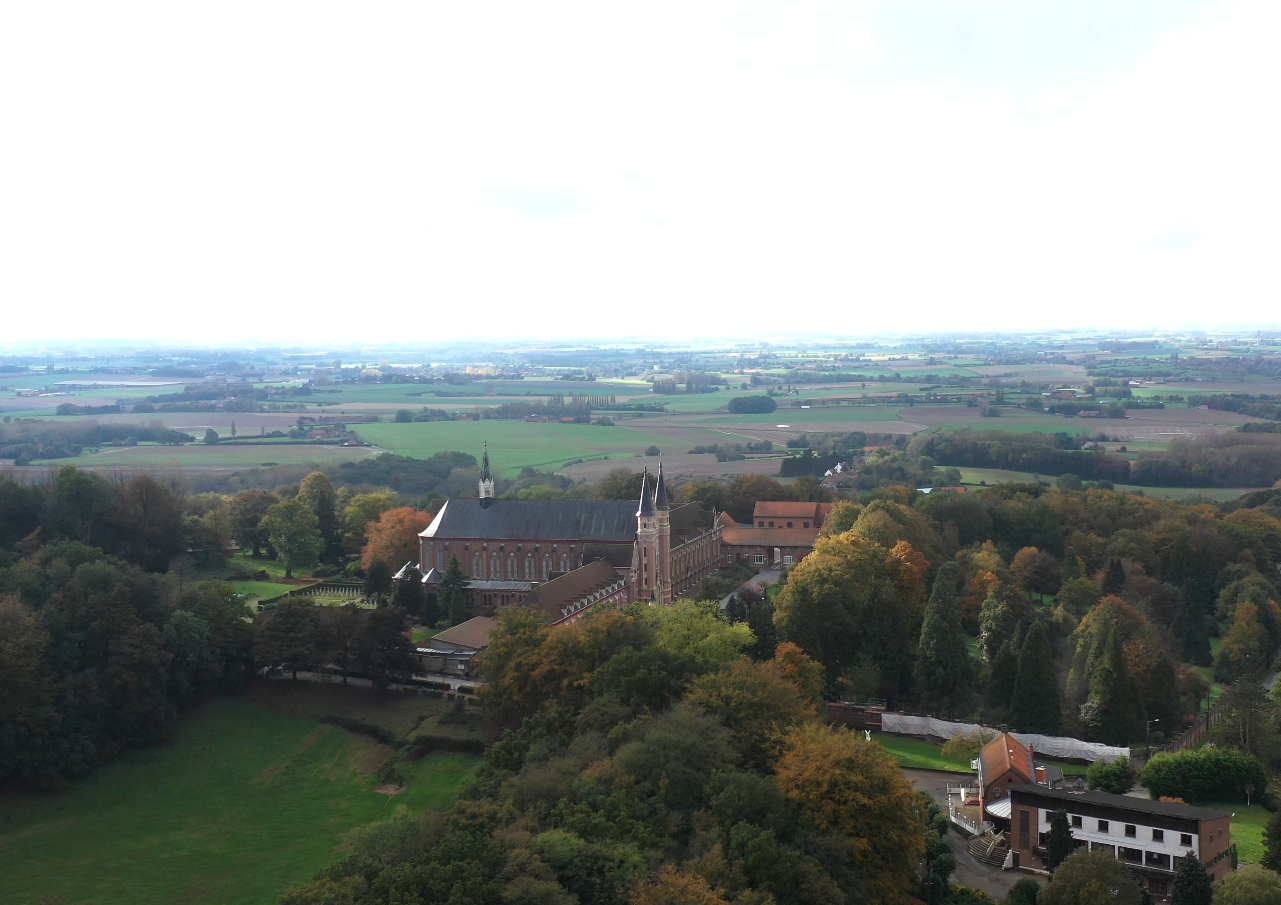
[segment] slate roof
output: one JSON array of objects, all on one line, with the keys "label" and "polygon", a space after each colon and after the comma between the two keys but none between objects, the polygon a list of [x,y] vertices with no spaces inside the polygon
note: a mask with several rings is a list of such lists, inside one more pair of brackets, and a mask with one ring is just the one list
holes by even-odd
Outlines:
[{"label": "slate roof", "polygon": [[483,506],[479,499],[450,499],[420,536],[425,538],[464,539],[507,539],[633,543],[636,538],[636,501],[552,500],[518,500],[496,499]]},{"label": "slate roof", "polygon": [[1100,806],[1142,814],[1154,815],[1191,820],[1207,821],[1231,816],[1228,812],[1173,802],[1167,802],[1097,791],[1074,792],[1063,789],[1052,789],[1040,786],[1015,786],[1008,790],[1011,796],[1017,793],[1020,797],[1037,796],[1060,802],[1085,802]]},{"label": "slate roof", "polygon": [[627,569],[631,567],[635,551],[634,546],[626,546],[618,544],[583,544],[583,560],[589,563],[600,558],[607,561],[616,569]]},{"label": "slate roof", "polygon": [[615,584],[621,580],[607,560],[599,559],[580,568],[566,573],[536,588],[521,602],[522,606],[540,610],[554,623],[564,617],[562,608],[578,601],[595,592]]},{"label": "slate roof", "polygon": [[491,617],[477,616],[434,636],[430,643],[432,647],[442,644],[479,650],[483,649],[488,645],[490,634],[497,624]]}]

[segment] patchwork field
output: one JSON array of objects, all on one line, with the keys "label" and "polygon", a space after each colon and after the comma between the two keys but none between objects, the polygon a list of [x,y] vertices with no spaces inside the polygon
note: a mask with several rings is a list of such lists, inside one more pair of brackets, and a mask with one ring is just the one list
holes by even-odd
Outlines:
[{"label": "patchwork field", "polygon": [[184,718],[171,745],[129,752],[60,794],[0,793],[0,901],[17,905],[60,903],[75,905],[170,905],[193,902],[251,905],[275,901],[284,889],[308,878],[337,857],[345,832],[400,812],[416,813],[445,806],[455,798],[478,759],[460,754],[433,754],[408,768],[408,789],[393,797],[375,792],[373,774],[392,750],[304,715],[243,698],[214,700]]},{"label": "patchwork field", "polygon": [[42,460],[40,464],[135,468],[195,467],[232,469],[259,466],[269,463],[281,465],[320,462],[359,461],[379,451],[366,447],[345,447],[333,445],[210,445],[196,443],[181,446],[143,445],[132,447],[112,447],[68,459]]},{"label": "patchwork field", "polygon": [[357,426],[356,433],[365,441],[402,456],[428,458],[437,452],[452,450],[470,453],[479,459],[487,441],[493,466],[503,472],[517,472],[525,466],[554,470],[570,460],[592,457],[629,457],[640,453],[650,445],[661,445],[666,438],[645,432],[643,422],[637,422],[637,427],[623,426],[607,427],[583,424],[565,424],[488,420],[480,421],[427,422],[406,424],[370,424]]},{"label": "patchwork field", "polygon": [[[1140,491],[1147,496],[1159,498],[1181,500],[1195,495],[1219,502],[1226,502],[1237,498],[1253,489],[1215,488],[1193,488],[1153,487],[1123,484],[1115,484],[1115,490],[1126,492]],[[960,468],[963,484],[972,486],[984,483],[988,485],[1005,482],[1056,482],[1054,477],[1004,469]]]}]

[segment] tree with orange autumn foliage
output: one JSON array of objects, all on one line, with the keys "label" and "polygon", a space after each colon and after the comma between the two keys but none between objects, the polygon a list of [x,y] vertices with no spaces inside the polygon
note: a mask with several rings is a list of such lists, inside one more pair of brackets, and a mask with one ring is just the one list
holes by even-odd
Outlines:
[{"label": "tree with orange autumn foliage", "polygon": [[798,804],[819,830],[832,835],[833,843],[845,846],[852,868],[866,890],[864,901],[893,905],[909,905],[918,901],[914,896],[917,865],[925,850],[924,817],[920,810],[920,802],[897,763],[876,744],[868,742],[844,727],[834,730],[812,722],[793,729],[785,736],[783,752],[775,771],[777,784],[787,797]]},{"label": "tree with orange autumn foliage", "polygon": [[362,567],[367,568],[375,558],[381,558],[395,571],[407,562],[419,560],[418,535],[431,523],[429,514],[409,507],[399,507],[383,512],[376,521],[369,524],[366,529],[366,542],[361,555]]}]

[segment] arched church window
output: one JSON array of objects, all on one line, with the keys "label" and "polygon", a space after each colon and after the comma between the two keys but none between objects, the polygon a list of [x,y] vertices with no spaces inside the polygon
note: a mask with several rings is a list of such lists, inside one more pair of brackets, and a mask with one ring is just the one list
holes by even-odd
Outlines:
[{"label": "arched church window", "polygon": [[517,580],[518,576],[518,569],[516,555],[512,553],[509,558],[508,567],[508,580]]},{"label": "arched church window", "polygon": [[560,571],[564,572],[568,571],[569,559],[568,554],[562,554],[560,562]]},{"label": "arched church window", "polygon": [[501,556],[494,554],[490,554],[490,579],[496,581],[501,579]]},{"label": "arched church window", "polygon": [[471,573],[472,576],[480,577],[484,574],[481,554],[476,552],[473,556],[473,561]]},{"label": "arched church window", "polygon": [[551,556],[544,556],[543,560],[542,575],[542,580],[547,582],[551,569]]}]

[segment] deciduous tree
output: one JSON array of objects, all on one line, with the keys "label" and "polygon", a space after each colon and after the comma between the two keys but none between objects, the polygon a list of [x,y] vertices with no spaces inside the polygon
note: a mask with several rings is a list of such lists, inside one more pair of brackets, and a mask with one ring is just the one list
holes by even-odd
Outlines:
[{"label": "deciduous tree", "polygon": [[395,571],[407,562],[416,562],[419,558],[419,534],[429,526],[430,519],[427,513],[408,507],[400,507],[384,511],[378,519],[367,526],[367,541],[362,551],[361,563],[367,569],[374,558],[382,558]]},{"label": "deciduous tree", "polygon": [[1122,756],[1109,763],[1099,760],[1092,763],[1087,772],[1087,785],[1089,789],[1120,795],[1126,794],[1132,789],[1137,778],[1137,772],[1126,757]]},{"label": "deciduous tree", "polygon": [[413,670],[416,662],[411,653],[411,643],[404,633],[408,626],[408,615],[398,607],[382,607],[366,614],[358,648],[358,661],[362,671],[370,675],[376,688],[386,689],[391,682],[407,675]]},{"label": "deciduous tree", "polygon": [[1277,811],[1268,821],[1263,836],[1264,853],[1261,861],[1262,867],[1281,874],[1281,811]]},{"label": "deciduous tree", "polygon": [[1094,905],[1101,902],[1110,905],[1144,905],[1144,892],[1128,868],[1103,851],[1087,852],[1082,851],[1069,856],[1059,866],[1037,900],[1037,905]]},{"label": "deciduous tree", "polygon": [[1214,884],[1213,905],[1274,905],[1281,902],[1281,876],[1269,869],[1253,865],[1246,864],[1238,871],[1232,872]]},{"label": "deciduous tree", "polygon": [[232,497],[229,507],[233,533],[241,552],[251,551],[254,556],[259,555],[261,548],[268,540],[268,533],[261,525],[263,518],[271,507],[280,501],[276,494],[263,490],[244,490]]},{"label": "deciduous tree", "polygon": [[366,530],[369,523],[375,521],[385,512],[399,506],[399,497],[391,491],[379,491],[353,495],[342,510],[339,520],[343,535],[343,548],[348,552],[356,553],[361,551],[367,542]]},{"label": "deciduous tree", "polygon": [[269,540],[286,567],[286,578],[291,578],[294,569],[314,566],[323,547],[318,520],[310,508],[296,500],[285,500],[270,507],[259,525],[267,532]]},{"label": "deciduous tree", "polygon": [[783,753],[776,768],[777,783],[787,797],[799,804],[820,831],[837,834],[845,840],[852,869],[860,875],[868,900],[889,905],[910,905],[914,900],[916,865],[924,853],[923,815],[917,810],[915,795],[896,763],[873,743],[869,743],[843,727],[834,731],[820,724],[807,724],[791,729],[784,738]]},{"label": "deciduous tree", "polygon": [[286,598],[270,614],[261,628],[258,641],[255,647],[255,658],[260,666],[283,669],[291,672],[296,681],[298,671],[312,668],[317,664],[318,620],[312,604]]}]

